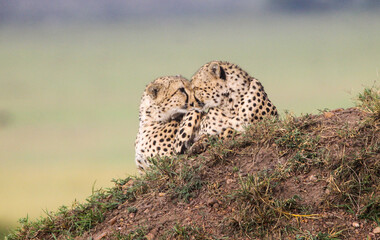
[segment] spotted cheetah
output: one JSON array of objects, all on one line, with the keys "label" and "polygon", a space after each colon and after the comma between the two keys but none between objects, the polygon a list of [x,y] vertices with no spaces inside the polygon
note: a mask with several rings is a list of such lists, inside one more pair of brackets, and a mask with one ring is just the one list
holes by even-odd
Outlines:
[{"label": "spotted cheetah", "polygon": [[[222,137],[230,137],[234,131],[243,131],[247,126],[268,116],[278,116],[276,108],[269,99],[260,82],[238,66],[229,62],[217,61],[212,61],[202,66],[193,76],[191,82],[195,97],[205,104],[203,109],[205,110],[202,114],[202,119],[198,126],[199,130],[193,140],[196,141],[203,136],[210,135],[219,135]],[[193,114],[195,116],[198,114],[189,112],[188,115]]]},{"label": "spotted cheetah", "polygon": [[[197,130],[193,128],[196,124],[194,123],[195,119],[188,119],[180,131],[179,130],[180,122],[188,110],[199,108],[201,103],[196,101],[193,93],[190,88],[190,82],[186,79],[180,76],[159,77],[147,86],[142,97],[139,112],[139,129],[135,143],[135,161],[141,174],[150,166],[149,158],[156,156],[168,156],[174,154],[174,145],[178,146],[177,153],[181,153],[185,148],[183,147]],[[199,113],[198,109],[194,111]]]}]

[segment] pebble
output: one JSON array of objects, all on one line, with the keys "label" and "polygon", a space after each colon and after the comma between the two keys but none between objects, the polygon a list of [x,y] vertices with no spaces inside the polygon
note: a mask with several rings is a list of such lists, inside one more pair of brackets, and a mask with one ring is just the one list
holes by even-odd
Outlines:
[{"label": "pebble", "polygon": [[116,216],[109,221],[110,225],[116,224],[115,223],[117,219],[117,216]]},{"label": "pebble", "polygon": [[380,227],[375,227],[377,228],[374,228],[372,232],[376,234],[380,233]]},{"label": "pebble", "polygon": [[103,238],[107,235],[107,232],[104,232],[100,234],[93,237],[95,238],[92,239],[96,240],[99,240]]},{"label": "pebble", "polygon": [[352,226],[357,228],[361,226],[360,225],[358,222],[354,222],[353,221]]},{"label": "pebble", "polygon": [[314,175],[311,175],[309,178],[310,181],[316,181],[317,179],[318,178]]},{"label": "pebble", "polygon": [[207,201],[207,205],[212,206],[216,203],[217,203],[217,200],[213,198],[212,198]]},{"label": "pebble", "polygon": [[150,233],[145,236],[147,238],[145,239],[151,240],[156,239],[157,231],[157,229],[153,229]]},{"label": "pebble", "polygon": [[150,233],[148,234],[144,237],[148,240],[152,240],[156,238],[155,237],[154,234]]},{"label": "pebble", "polygon": [[227,179],[226,182],[228,184],[230,184],[234,182],[234,180],[232,179]]},{"label": "pebble", "polygon": [[334,116],[335,114],[331,112],[325,112],[324,115],[324,117],[328,119]]}]

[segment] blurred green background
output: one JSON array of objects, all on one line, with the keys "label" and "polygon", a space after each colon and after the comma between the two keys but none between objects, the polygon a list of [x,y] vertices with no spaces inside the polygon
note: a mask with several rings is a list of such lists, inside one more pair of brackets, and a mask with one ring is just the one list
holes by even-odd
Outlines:
[{"label": "blurred green background", "polygon": [[371,86],[379,82],[380,52],[380,11],[340,11],[296,12],[259,11],[252,14],[248,9],[229,13],[164,15],[147,18],[139,16],[113,21],[93,21],[77,19],[73,21],[39,21],[30,23],[26,21],[7,21],[0,26],[0,231],[16,226],[17,219],[28,216],[32,219],[43,215],[44,210],[54,211],[59,205],[70,205],[75,199],[81,201],[91,194],[92,188],[104,188],[113,185],[109,180],[136,173],[134,158],[134,142],[138,127],[138,106],[145,85],[159,76],[181,74],[188,78],[203,64],[212,60],[226,60],[237,64],[262,82],[270,98],[280,111],[288,110],[296,114],[315,113],[326,108],[330,109],[353,106],[353,98],[366,86]]}]

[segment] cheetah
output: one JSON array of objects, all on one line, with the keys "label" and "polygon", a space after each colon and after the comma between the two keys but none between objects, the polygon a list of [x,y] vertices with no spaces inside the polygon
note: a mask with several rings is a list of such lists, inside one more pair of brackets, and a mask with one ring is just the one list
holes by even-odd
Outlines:
[{"label": "cheetah", "polygon": [[[241,132],[249,125],[261,120],[265,117],[272,116],[277,117],[278,115],[276,108],[269,99],[260,82],[238,66],[229,62],[219,61],[212,61],[202,66],[193,76],[191,80],[191,84],[195,97],[204,103],[203,111],[201,118],[200,126],[194,128],[199,129],[192,140],[195,142],[201,138],[208,135],[218,135],[222,138],[229,137],[236,131]],[[193,117],[197,115],[194,111]],[[188,115],[192,114],[189,111]]]},{"label": "cheetah", "polygon": [[151,165],[148,159],[157,156],[169,156],[174,154],[174,148],[175,144],[180,149],[175,152],[180,154],[185,149],[184,146],[196,131],[194,121],[197,119],[191,119],[186,122],[179,132],[180,122],[189,109],[194,109],[195,113],[200,112],[195,108],[199,108],[201,103],[196,101],[193,93],[190,88],[190,82],[182,76],[169,76],[158,78],[147,85],[141,100],[139,112],[139,128],[135,143],[135,161],[141,174]]}]

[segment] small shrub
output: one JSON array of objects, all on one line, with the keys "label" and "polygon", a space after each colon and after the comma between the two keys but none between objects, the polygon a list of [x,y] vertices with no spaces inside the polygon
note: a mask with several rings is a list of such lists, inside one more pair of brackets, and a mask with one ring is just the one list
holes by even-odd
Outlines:
[{"label": "small shrub", "polygon": [[188,240],[192,239],[197,240],[199,240],[216,239],[214,238],[208,234],[204,233],[205,232],[198,227],[196,226],[187,225],[183,225],[176,223],[172,228],[163,235],[160,239],[164,240],[169,239]]}]

